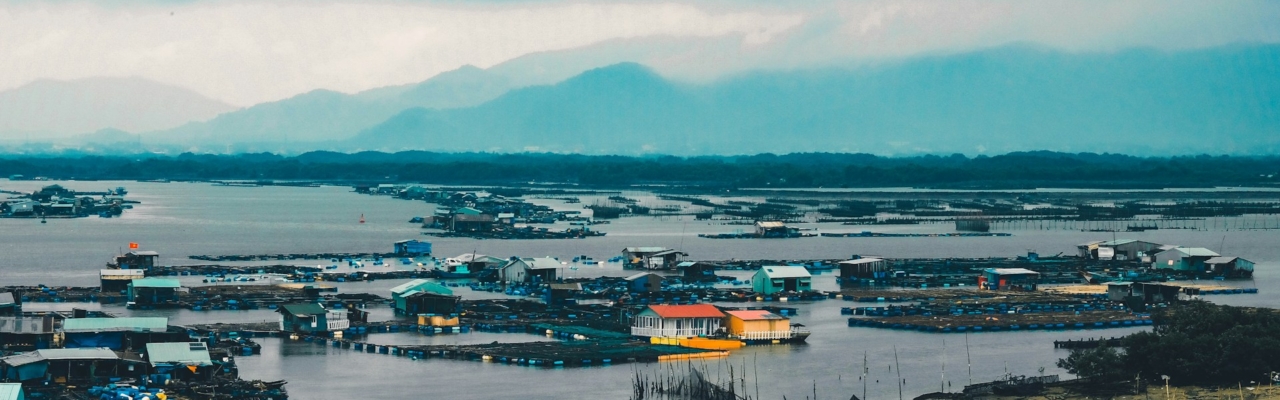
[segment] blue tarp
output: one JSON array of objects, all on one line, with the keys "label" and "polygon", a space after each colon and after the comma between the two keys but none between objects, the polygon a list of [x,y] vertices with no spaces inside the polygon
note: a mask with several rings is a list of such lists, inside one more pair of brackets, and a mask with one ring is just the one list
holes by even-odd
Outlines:
[{"label": "blue tarp", "polygon": [[100,333],[66,333],[64,347],[67,348],[92,348],[103,347],[118,351],[123,350],[123,332],[102,332]]}]

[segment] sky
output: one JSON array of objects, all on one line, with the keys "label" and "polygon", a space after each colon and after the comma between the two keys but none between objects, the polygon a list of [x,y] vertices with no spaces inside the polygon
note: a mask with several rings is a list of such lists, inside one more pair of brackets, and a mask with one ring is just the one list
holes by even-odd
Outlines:
[{"label": "sky", "polygon": [[812,68],[873,63],[925,54],[954,53],[1022,42],[1065,51],[1105,52],[1141,46],[1165,50],[1191,49],[1245,42],[1280,43],[1280,1],[1188,1],[1178,0],[1088,1],[974,1],[830,1],[780,2],[751,0],[674,2],[468,1],[140,1],[0,1],[0,80],[0,91],[41,79],[64,80],[94,77],[139,77],[182,87],[239,107],[277,100],[316,89],[356,92],[378,87],[418,82],[467,64],[486,68],[527,55],[562,51],[564,57],[604,62],[637,61],[675,79],[706,81],[749,70]]}]

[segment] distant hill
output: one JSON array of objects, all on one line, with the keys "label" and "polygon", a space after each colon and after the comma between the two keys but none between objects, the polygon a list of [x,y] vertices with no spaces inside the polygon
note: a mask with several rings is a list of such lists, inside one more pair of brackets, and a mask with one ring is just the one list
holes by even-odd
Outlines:
[{"label": "distant hill", "polygon": [[192,91],[139,78],[90,78],[66,81],[40,80],[13,89],[0,92],[0,138],[8,140],[48,140],[112,128],[134,132],[167,129],[192,121],[206,120],[222,113],[234,110],[233,106],[205,97]]},{"label": "distant hill", "polygon": [[493,99],[510,89],[508,79],[471,66],[466,66],[456,70],[443,73],[419,83],[375,89],[351,95],[327,90],[316,90],[278,101],[259,104],[242,110],[221,115],[209,121],[192,123],[172,129],[146,133],[145,137],[152,142],[209,145],[261,142],[313,142],[346,139],[361,130],[385,120],[405,109],[415,107],[437,108],[441,109],[474,106]]},{"label": "distant hill", "polygon": [[737,154],[742,153],[824,151],[888,154],[1005,152],[1037,149],[1138,154],[1185,154],[1189,153],[1276,154],[1280,143],[1280,45],[1245,45],[1170,53],[1148,50],[1131,50],[1112,53],[1067,53],[1017,46],[961,54],[929,56],[867,68],[750,73],[707,84],[673,83],[640,65],[627,63],[592,70],[558,84],[516,89],[476,107],[449,109],[411,108],[398,113],[332,148],[344,150],[521,151],[565,151],[594,153]]}]

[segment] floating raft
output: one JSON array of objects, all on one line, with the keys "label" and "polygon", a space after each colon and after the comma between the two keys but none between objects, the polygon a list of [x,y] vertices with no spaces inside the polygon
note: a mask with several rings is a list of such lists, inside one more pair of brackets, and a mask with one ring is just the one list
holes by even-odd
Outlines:
[{"label": "floating raft", "polygon": [[821,237],[842,237],[846,238],[859,237],[953,237],[1008,237],[1013,235],[1009,233],[976,232],[954,233],[884,233],[864,231],[856,233],[821,233]]},{"label": "floating raft", "polygon": [[350,340],[307,336],[298,339],[318,344],[331,344],[335,347],[368,353],[409,357],[415,359],[437,358],[501,363],[511,365],[547,367],[581,367],[600,366],[624,363],[669,361],[727,357],[728,351],[698,349],[619,339],[518,343],[499,343],[476,345],[399,346],[395,345],[382,345]]},{"label": "floating raft", "polygon": [[939,333],[991,332],[1006,331],[1041,330],[1094,329],[1118,328],[1153,325],[1147,315],[1125,313],[1112,311],[1096,311],[1092,312],[1066,313],[1009,314],[997,317],[968,315],[937,317],[919,316],[908,316],[877,318],[848,318],[848,327],[867,327]]}]

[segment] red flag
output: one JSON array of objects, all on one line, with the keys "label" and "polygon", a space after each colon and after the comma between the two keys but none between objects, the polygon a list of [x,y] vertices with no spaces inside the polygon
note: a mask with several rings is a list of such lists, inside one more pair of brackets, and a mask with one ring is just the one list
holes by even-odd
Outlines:
[{"label": "red flag", "polygon": [[130,242],[129,244],[129,248],[132,249],[137,249],[139,248],[139,244],[135,242]]}]

